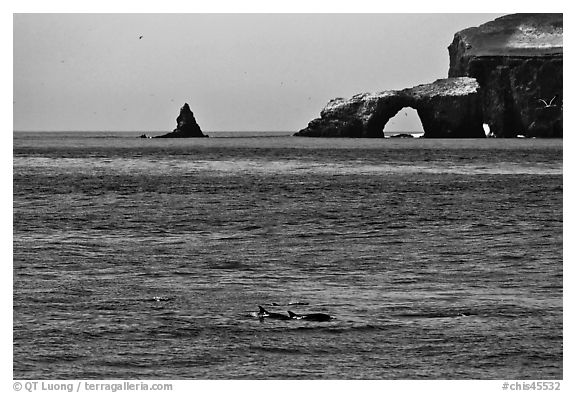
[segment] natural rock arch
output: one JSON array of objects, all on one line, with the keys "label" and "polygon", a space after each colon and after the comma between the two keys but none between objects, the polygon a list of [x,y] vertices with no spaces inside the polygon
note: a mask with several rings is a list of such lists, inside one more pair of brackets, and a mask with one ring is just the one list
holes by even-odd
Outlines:
[{"label": "natural rock arch", "polygon": [[484,138],[481,107],[478,94],[479,85],[474,78],[455,78],[441,79],[429,84],[421,85],[399,91],[386,91],[374,94],[367,93],[354,95],[351,99],[336,98],[330,101],[321,113],[320,118],[312,120],[307,127],[294,135],[299,136],[346,137],[363,137],[382,138],[385,124],[404,107],[410,107],[416,110],[421,121],[424,131],[424,137],[431,138],[455,137],[460,138]]},{"label": "natural rock arch", "polygon": [[[483,138],[487,135],[495,137],[515,137],[520,134],[529,137],[563,137],[563,14],[555,14],[520,14],[508,15],[482,25],[457,32],[452,43],[448,48],[450,57],[449,78],[399,91],[386,91],[374,94],[359,94],[347,100],[341,98],[330,101],[321,113],[321,117],[311,121],[308,126],[294,134],[298,136],[327,137],[383,137],[383,126],[397,109],[398,105],[411,106],[417,110],[424,130],[424,138]],[[491,130],[485,133],[482,127],[485,122]]]}]

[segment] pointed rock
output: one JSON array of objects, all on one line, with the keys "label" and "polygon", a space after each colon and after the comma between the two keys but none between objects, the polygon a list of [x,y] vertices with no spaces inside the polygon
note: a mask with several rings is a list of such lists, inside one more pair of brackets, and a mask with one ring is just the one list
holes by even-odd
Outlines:
[{"label": "pointed rock", "polygon": [[193,113],[190,109],[189,105],[186,102],[183,107],[180,109],[180,113],[176,120],[177,122],[177,127],[173,131],[169,133],[164,135],[158,136],[155,138],[182,138],[205,137],[209,137],[203,134],[201,130],[194,117]]}]

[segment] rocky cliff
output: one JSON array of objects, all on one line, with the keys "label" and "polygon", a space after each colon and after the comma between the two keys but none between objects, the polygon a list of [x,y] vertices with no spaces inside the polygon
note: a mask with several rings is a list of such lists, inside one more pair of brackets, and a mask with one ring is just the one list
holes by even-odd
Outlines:
[{"label": "rocky cliff", "polygon": [[563,80],[562,76],[563,56],[563,14],[516,14],[506,16],[485,24],[457,32],[449,49],[450,61],[449,78],[403,90],[358,94],[349,99],[338,98],[330,101],[322,111],[319,118],[312,120],[305,129],[298,131],[295,136],[342,137],[383,137],[383,129],[388,120],[404,107],[411,107],[417,110],[424,129],[424,137],[461,138],[485,137],[482,123],[488,124],[492,135],[499,137],[514,137],[521,135],[532,137],[562,137],[562,126]]},{"label": "rocky cliff", "polygon": [[176,120],[177,122],[177,128],[170,133],[155,137],[157,138],[180,138],[203,137],[207,137],[207,135],[204,135],[201,130],[195,119],[193,114],[188,104],[186,102],[183,107],[180,109],[180,113]]},{"label": "rocky cliff", "polygon": [[330,101],[322,111],[319,118],[312,120],[305,129],[299,131],[295,136],[330,137],[361,137],[382,138],[385,124],[404,107],[410,107],[416,110],[421,120],[426,138],[453,138],[484,137],[481,108],[478,92],[479,85],[473,78],[456,78],[441,79],[431,83],[397,91],[385,91],[374,94],[366,93],[356,95],[349,99],[338,98]]},{"label": "rocky cliff", "polygon": [[466,76],[475,78],[481,86],[480,92],[484,122],[489,125],[492,133],[498,137],[514,137],[518,135],[533,137],[562,137],[563,131],[562,119],[563,97],[563,14],[515,14],[505,16],[477,27],[469,28],[456,33],[453,41],[449,48],[450,62],[449,77],[457,77]]}]

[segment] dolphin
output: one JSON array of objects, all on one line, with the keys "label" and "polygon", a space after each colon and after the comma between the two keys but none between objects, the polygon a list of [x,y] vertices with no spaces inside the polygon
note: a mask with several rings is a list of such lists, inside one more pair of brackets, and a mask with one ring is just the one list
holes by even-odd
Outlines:
[{"label": "dolphin", "polygon": [[334,318],[327,314],[321,313],[316,313],[300,315],[295,313],[291,311],[287,311],[291,319],[295,319],[322,322],[332,320],[330,319]]},{"label": "dolphin", "polygon": [[291,317],[283,314],[271,312],[273,313],[271,313],[265,310],[262,306],[257,306],[259,307],[259,311],[258,316],[260,319],[266,318],[282,320],[287,320],[291,319]]}]

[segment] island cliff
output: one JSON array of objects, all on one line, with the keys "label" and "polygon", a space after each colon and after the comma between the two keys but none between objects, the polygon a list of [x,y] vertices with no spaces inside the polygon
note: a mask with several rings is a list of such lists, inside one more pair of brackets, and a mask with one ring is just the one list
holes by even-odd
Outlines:
[{"label": "island cliff", "polygon": [[201,130],[195,119],[193,114],[188,104],[186,102],[183,107],[180,109],[180,113],[176,120],[177,122],[177,128],[171,132],[160,136],[156,136],[155,138],[182,138],[203,137],[207,137],[207,135],[204,135]]},{"label": "island cliff", "polygon": [[449,49],[450,60],[449,77],[467,76],[475,78],[479,82],[484,122],[489,125],[492,133],[498,137],[514,137],[521,135],[532,137],[563,137],[562,116],[563,90],[563,14],[515,14],[502,17],[477,27],[469,28],[456,33]]},{"label": "island cliff", "polygon": [[388,120],[405,107],[413,107],[421,118],[425,138],[481,138],[485,136],[483,124],[488,124],[492,135],[498,137],[514,137],[521,135],[532,137],[562,137],[562,45],[563,23],[562,14],[516,14],[502,17],[477,27],[466,29],[455,34],[453,42],[449,47],[450,63],[448,78],[404,90],[357,94],[349,99],[339,98],[331,100],[321,112],[320,117],[311,121],[306,128],[297,132],[295,136],[330,137],[365,137],[380,138],[384,136],[383,130]]}]

